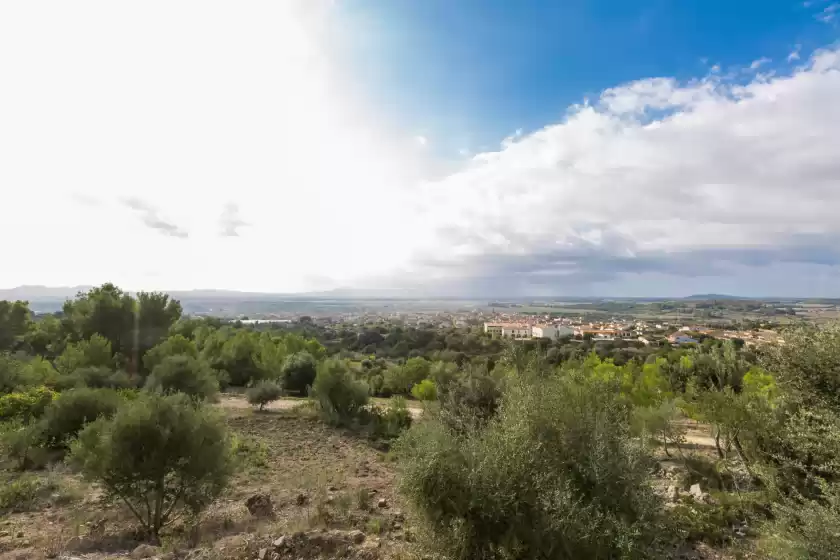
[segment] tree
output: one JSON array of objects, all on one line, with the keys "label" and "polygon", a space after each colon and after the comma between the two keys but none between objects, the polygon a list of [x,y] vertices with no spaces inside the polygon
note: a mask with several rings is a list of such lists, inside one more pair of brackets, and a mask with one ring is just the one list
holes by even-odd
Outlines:
[{"label": "tree", "polygon": [[315,360],[312,355],[305,351],[301,351],[287,357],[283,365],[282,372],[282,383],[286,391],[297,393],[302,395],[306,394],[307,388],[311,386],[315,379],[317,371],[317,366]]},{"label": "tree", "polygon": [[61,374],[71,374],[77,369],[84,367],[93,367],[112,368],[114,364],[111,343],[105,338],[98,334],[93,334],[90,339],[68,344],[62,353],[55,361],[55,367]]},{"label": "tree", "polygon": [[431,379],[426,379],[421,382],[412,388],[411,393],[416,399],[423,401],[432,401],[437,399],[437,391],[435,383]]},{"label": "tree", "polygon": [[264,410],[266,404],[279,399],[283,395],[283,390],[278,384],[271,381],[262,381],[255,386],[250,388],[246,392],[246,396],[249,404],[258,406],[260,411]]},{"label": "tree", "polygon": [[218,394],[218,381],[209,366],[202,360],[185,355],[177,355],[164,358],[154,369],[147,379],[145,387],[147,391],[157,392],[168,394],[179,392],[196,399],[212,399]]},{"label": "tree", "polygon": [[101,483],[108,493],[124,502],[153,540],[158,541],[161,528],[185,513],[199,514],[225,489],[233,469],[231,447],[221,418],[211,410],[196,406],[184,395],[164,396],[149,394],[123,405],[112,420],[103,419],[86,426],[72,447],[72,460],[87,478]]},{"label": "tree", "polygon": [[143,358],[143,363],[147,372],[150,372],[167,357],[181,355],[197,358],[199,354],[195,343],[182,335],[174,335],[167,338],[147,351]]},{"label": "tree", "polygon": [[139,292],[137,296],[137,325],[138,359],[143,359],[145,353],[166,337],[171,328],[181,317],[182,309],[180,302],[169,298],[169,295],[158,292]]},{"label": "tree", "polygon": [[11,302],[4,300],[0,300],[0,351],[4,351],[15,350],[22,342],[25,334],[31,329],[31,313],[28,306],[28,302],[20,301]]},{"label": "tree", "polygon": [[74,300],[66,302],[63,307],[63,322],[65,330],[69,333],[72,341],[89,339],[96,334],[103,336],[111,345],[112,352],[119,352],[126,356],[131,356],[135,347],[134,340],[134,330],[136,302],[131,296],[110,283],[106,283],[85,293],[79,293]]},{"label": "tree", "polygon": [[368,387],[363,383],[355,380],[345,364],[338,360],[330,359],[321,363],[312,386],[312,396],[319,405],[321,414],[326,421],[336,425],[348,424],[357,418],[367,404],[369,399]]}]

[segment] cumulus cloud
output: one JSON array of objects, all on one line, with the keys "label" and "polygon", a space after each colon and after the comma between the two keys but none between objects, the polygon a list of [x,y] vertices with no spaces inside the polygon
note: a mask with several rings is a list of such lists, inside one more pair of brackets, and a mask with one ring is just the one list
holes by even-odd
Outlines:
[{"label": "cumulus cloud", "polygon": [[136,212],[139,216],[146,227],[157,231],[164,235],[179,238],[185,239],[189,237],[188,232],[178,226],[174,223],[163,218],[159,210],[153,205],[137,197],[130,197],[123,200],[124,204]]},{"label": "cumulus cloud", "polygon": [[426,244],[418,251],[417,266],[442,281],[469,282],[477,278],[493,278],[508,290],[550,283],[560,292],[594,282],[608,282],[627,275],[664,274],[680,277],[723,276],[743,267],[760,268],[782,262],[833,267],[840,264],[840,224],[835,213],[840,204],[840,102],[840,49],[818,51],[807,65],[784,76],[757,76],[747,83],[734,83],[716,75],[683,84],[668,78],[639,80],[604,91],[596,102],[572,107],[564,121],[525,136],[505,140],[500,151],[477,154],[468,168],[424,188],[424,219],[436,225]]}]

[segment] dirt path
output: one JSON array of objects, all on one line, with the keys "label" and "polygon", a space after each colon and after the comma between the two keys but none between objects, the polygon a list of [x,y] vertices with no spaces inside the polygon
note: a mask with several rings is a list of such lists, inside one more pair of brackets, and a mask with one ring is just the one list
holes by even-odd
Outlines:
[{"label": "dirt path", "polygon": [[[221,393],[218,406],[227,409],[247,409],[253,407],[247,401],[244,395],[240,394],[226,393]],[[290,410],[307,402],[305,398],[285,397],[265,405],[265,409],[272,410]],[[415,401],[407,401],[407,407],[413,418],[418,418],[422,413],[422,405]],[[389,399],[383,398],[373,398],[371,401],[380,406],[387,406]]]}]

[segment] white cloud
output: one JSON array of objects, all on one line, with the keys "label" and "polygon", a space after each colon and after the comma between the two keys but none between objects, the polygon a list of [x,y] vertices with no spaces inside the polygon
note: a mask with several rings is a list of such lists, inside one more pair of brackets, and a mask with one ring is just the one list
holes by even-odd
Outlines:
[{"label": "white cloud", "polygon": [[826,50],[788,76],[760,76],[739,85],[716,73],[684,84],[667,77],[641,80],[605,90],[598,99],[570,108],[562,122],[505,139],[500,150],[479,152],[441,179],[428,180],[445,165],[361,98],[345,65],[335,62],[336,37],[347,31],[332,17],[327,1],[254,2],[234,7],[210,2],[146,2],[135,5],[103,1],[0,4],[0,155],[0,203],[5,210],[0,237],[26,242],[6,244],[0,287],[28,284],[74,285],[113,281],[129,289],[223,288],[290,291],[326,286],[466,282],[476,290],[544,286],[558,291],[621,279],[636,287],[652,276],[770,278],[779,283],[789,268],[836,285],[822,272],[839,263],[840,208],[840,49]]},{"label": "white cloud", "polygon": [[502,151],[478,154],[468,168],[426,188],[427,208],[424,219],[437,222],[437,235],[425,245],[427,273],[451,278],[492,277],[509,286],[550,280],[557,288],[609,281],[626,274],[664,273],[691,276],[726,276],[742,265],[758,267],[780,262],[798,262],[828,266],[840,265],[840,226],[834,209],[840,206],[840,160],[835,153],[840,141],[840,49],[818,52],[808,65],[787,76],[761,77],[748,84],[732,84],[714,75],[684,84],[665,78],[640,80],[604,91],[597,103],[573,107],[564,121],[504,145]]},{"label": "white cloud", "polygon": [[414,137],[414,141],[419,145],[423,147],[425,147],[426,146],[428,142],[427,138],[421,135],[418,135]]},{"label": "white cloud", "polygon": [[797,44],[794,48],[794,49],[787,57],[787,62],[793,62],[799,60],[801,56],[800,57],[801,49],[801,45]]},{"label": "white cloud", "polygon": [[752,62],[749,68],[751,70],[755,70],[759,69],[762,65],[765,65],[771,62],[771,59],[764,57],[762,57]]}]

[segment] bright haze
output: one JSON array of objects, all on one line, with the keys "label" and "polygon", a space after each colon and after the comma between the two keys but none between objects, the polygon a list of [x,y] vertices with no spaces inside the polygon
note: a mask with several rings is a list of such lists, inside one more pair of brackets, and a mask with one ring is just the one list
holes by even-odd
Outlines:
[{"label": "bright haze", "polygon": [[709,292],[748,295],[840,296],[840,4],[829,2],[662,2],[510,2],[506,0],[161,1],[125,2],[0,2],[0,238],[4,239],[0,288],[22,285],[77,286],[111,281],[126,289],[221,289],[282,293],[357,288],[448,294],[675,296]]}]

